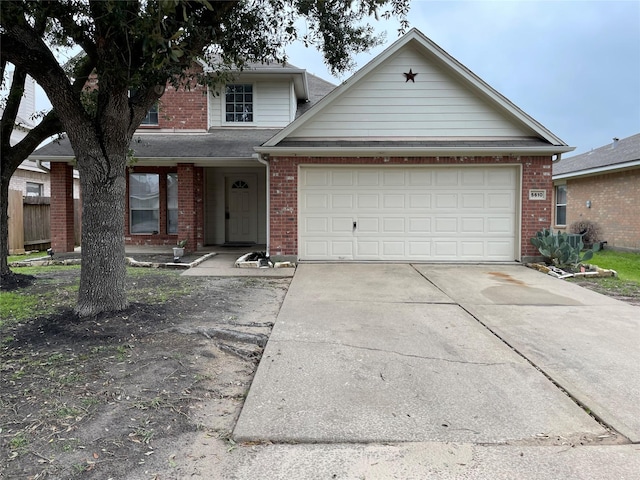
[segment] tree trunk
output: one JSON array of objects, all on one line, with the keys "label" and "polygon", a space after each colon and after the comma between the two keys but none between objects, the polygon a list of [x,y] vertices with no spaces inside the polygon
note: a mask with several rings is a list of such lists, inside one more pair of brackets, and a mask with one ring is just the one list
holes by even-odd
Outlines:
[{"label": "tree trunk", "polygon": [[82,317],[91,316],[106,311],[120,311],[128,306],[126,291],[126,270],[124,240],[125,201],[126,187],[126,151],[116,151],[119,149],[106,147],[108,159],[98,145],[91,145],[86,156],[77,151],[82,197],[82,239],[81,243],[82,261],[80,287],[76,312]]},{"label": "tree trunk", "polygon": [[8,205],[9,183],[10,177],[6,178],[3,171],[0,177],[0,283],[3,284],[9,281],[9,277],[13,274],[8,266],[7,257],[9,253],[8,236]]}]

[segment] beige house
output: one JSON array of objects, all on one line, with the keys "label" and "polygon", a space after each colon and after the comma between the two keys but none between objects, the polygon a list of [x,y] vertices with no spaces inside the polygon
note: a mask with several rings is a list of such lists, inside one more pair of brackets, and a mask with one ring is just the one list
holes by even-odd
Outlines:
[{"label": "beige house", "polygon": [[554,199],[554,228],[561,230],[568,230],[574,222],[585,220],[594,222],[600,227],[601,233],[600,241],[606,241],[608,247],[626,250],[640,251],[640,216],[638,212],[640,205],[640,133],[623,139],[614,138],[612,143],[579,155],[563,158],[553,165]]}]

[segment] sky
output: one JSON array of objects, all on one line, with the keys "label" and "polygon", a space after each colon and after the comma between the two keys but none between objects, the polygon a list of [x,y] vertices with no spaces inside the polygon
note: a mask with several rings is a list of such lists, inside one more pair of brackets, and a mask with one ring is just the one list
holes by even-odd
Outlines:
[{"label": "sky", "polygon": [[[412,0],[408,17],[411,27],[415,27],[491,86],[576,150],[563,156],[568,157],[611,143],[613,137],[624,138],[640,132],[640,0],[559,1],[555,0],[522,1],[516,0],[470,1],[452,0],[444,1]],[[356,71],[334,78],[325,66],[320,52],[296,43],[287,49],[289,62],[337,85]],[[372,21],[377,32],[387,36],[382,45],[355,57],[356,70],[364,66],[398,38],[398,21]],[[36,100],[36,109],[44,109],[49,105],[45,95],[39,94]]]},{"label": "sky", "polygon": [[[640,0],[612,1],[506,1],[445,1],[413,0],[408,18],[411,27],[415,27],[491,86],[569,145],[577,149],[563,156],[568,157],[611,143],[613,137],[623,138],[640,133]],[[320,77],[338,84],[354,72],[336,78],[331,76],[319,52],[295,45],[288,49],[289,62]],[[381,21],[373,24],[377,32],[387,34],[383,45],[356,57],[357,69],[361,68],[397,39],[398,21]]]}]

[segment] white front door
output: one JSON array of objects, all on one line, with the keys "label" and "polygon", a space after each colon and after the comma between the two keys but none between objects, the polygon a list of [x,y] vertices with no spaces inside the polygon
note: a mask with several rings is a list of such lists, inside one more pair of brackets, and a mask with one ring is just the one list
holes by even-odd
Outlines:
[{"label": "white front door", "polygon": [[495,166],[329,167],[302,166],[300,170],[299,189],[299,256],[300,260],[376,260],[399,261],[512,261],[516,258],[518,187],[517,166]]},{"label": "white front door", "polygon": [[257,181],[255,175],[234,175],[226,177],[226,208],[225,212],[226,220],[226,241],[229,243],[257,243]]}]

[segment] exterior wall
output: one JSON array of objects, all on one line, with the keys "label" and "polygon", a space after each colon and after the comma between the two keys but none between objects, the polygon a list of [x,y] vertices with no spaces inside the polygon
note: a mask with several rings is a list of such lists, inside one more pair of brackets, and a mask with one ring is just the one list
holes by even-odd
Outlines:
[{"label": "exterior wall", "polygon": [[[193,251],[203,246],[204,238],[203,190],[204,184],[203,169],[189,164],[178,164],[178,167],[135,167],[131,172],[136,173],[156,173],[160,175],[159,190],[160,199],[159,220],[159,234],[130,234],[129,180],[127,176],[126,216],[125,221],[125,242],[129,245],[164,245],[173,246],[180,240],[187,239],[186,250]],[[178,224],[178,234],[167,234],[167,224],[166,177],[167,173],[178,173],[178,207],[179,211]]]},{"label": "exterior wall", "polygon": [[273,128],[282,128],[286,126],[295,118],[296,102],[293,92],[291,80],[261,82],[238,79],[234,83],[253,83],[254,97],[254,122],[248,123],[242,123],[236,122],[226,123],[223,117],[225,96],[223,91],[216,94],[209,92],[209,127],[231,127],[240,128],[244,127]]},{"label": "exterior wall", "polygon": [[207,130],[207,88],[200,85],[196,85],[189,90],[182,89],[178,90],[171,86],[167,86],[164,94],[159,101],[159,105],[158,126],[144,125],[139,127],[139,131],[168,130],[186,130],[199,131],[203,132]]},{"label": "exterior wall", "polygon": [[[626,171],[581,178],[567,179],[567,229],[574,222],[581,220],[587,220],[597,223],[601,230],[601,241],[607,241],[607,246],[625,249],[640,250],[640,215],[638,211],[640,204],[640,169]],[[586,203],[588,199],[591,203],[591,208],[587,208]]]},{"label": "exterior wall", "polygon": [[[26,186],[27,182],[39,183],[43,185],[43,196],[50,198],[51,194],[50,175],[47,173],[28,170],[18,169],[11,178],[9,186],[9,189],[21,191],[26,196],[27,191]],[[73,197],[79,200],[80,196],[79,180],[74,177],[73,186]]]},{"label": "exterior wall", "polygon": [[[503,137],[535,135],[525,127],[521,127],[491,104],[459,81],[439,60],[410,48],[405,48],[365,76],[293,134],[297,137],[439,137]],[[411,70],[417,74],[415,82],[407,81],[403,74]]]},{"label": "exterior wall", "polygon": [[75,246],[74,229],[74,210],[73,187],[73,171],[72,167],[64,163],[51,163],[51,209],[50,213],[51,223],[51,246],[54,251],[59,252],[72,252]]},{"label": "exterior wall", "polygon": [[[271,157],[270,162],[270,240],[269,248],[271,255],[298,255],[298,165],[303,164],[348,165],[471,165],[483,165],[518,164],[522,165],[521,200],[522,217],[520,223],[521,257],[534,257],[538,255],[537,249],[529,243],[529,239],[538,231],[551,225],[552,204],[551,157],[463,157],[370,158],[330,157],[325,158],[311,157]],[[529,201],[529,189],[544,189],[546,193],[546,200]]]}]

